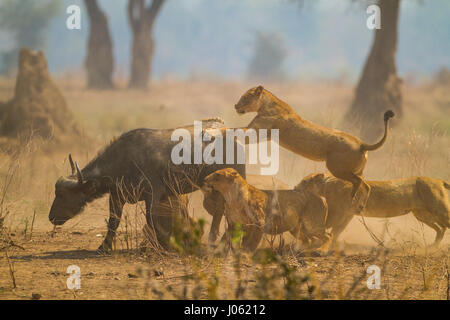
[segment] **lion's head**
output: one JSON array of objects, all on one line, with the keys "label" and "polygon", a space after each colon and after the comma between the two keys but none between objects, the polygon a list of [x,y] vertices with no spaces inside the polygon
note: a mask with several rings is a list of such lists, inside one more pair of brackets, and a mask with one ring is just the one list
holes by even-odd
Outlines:
[{"label": "lion's head", "polygon": [[204,183],[201,189],[205,192],[211,192],[212,190],[216,190],[222,193],[225,193],[231,189],[229,188],[233,185],[241,184],[243,179],[235,169],[229,168],[225,168],[227,169],[222,169],[215,172],[209,175],[204,179]]},{"label": "lion's head", "polygon": [[260,86],[250,89],[243,94],[238,102],[235,106],[236,113],[243,114],[251,112],[258,112],[258,111],[262,105],[261,96],[264,90],[263,86]]},{"label": "lion's head", "polygon": [[323,173],[314,173],[307,176],[303,179],[302,178],[301,182],[294,187],[294,190],[301,192],[311,192],[314,194],[319,195],[323,195],[328,175],[327,175]]}]

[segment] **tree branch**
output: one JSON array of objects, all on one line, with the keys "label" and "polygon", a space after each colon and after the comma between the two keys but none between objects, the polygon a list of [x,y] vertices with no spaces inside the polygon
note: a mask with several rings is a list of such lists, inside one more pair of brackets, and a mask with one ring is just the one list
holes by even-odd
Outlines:
[{"label": "tree branch", "polygon": [[153,25],[155,20],[165,1],[166,0],[153,0],[151,6],[146,10],[146,14],[149,21],[149,25],[151,26]]},{"label": "tree branch", "polygon": [[143,0],[129,0],[128,7],[128,18],[130,26],[134,31],[138,29],[139,27],[140,21],[139,17],[136,17],[136,10],[139,4],[139,9],[141,10],[143,4]]},{"label": "tree branch", "polygon": [[85,5],[87,10],[91,21],[93,21],[101,12],[101,11],[98,5],[97,0],[84,0]]}]

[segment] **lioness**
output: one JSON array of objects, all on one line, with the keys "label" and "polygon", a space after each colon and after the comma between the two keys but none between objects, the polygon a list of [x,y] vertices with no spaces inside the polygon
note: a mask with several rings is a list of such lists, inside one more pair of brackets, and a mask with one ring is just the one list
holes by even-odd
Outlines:
[{"label": "lioness", "polygon": [[[207,193],[207,189],[203,188],[202,192],[204,196],[203,205],[207,212],[213,216],[210,232],[209,243],[213,245],[219,234],[220,225],[222,218],[222,214],[225,209],[225,202],[222,196],[218,192],[211,189]],[[281,181],[271,176],[258,175],[246,174],[246,181],[254,187],[261,189],[283,189],[285,190],[290,188]]]},{"label": "lioness", "polygon": [[[380,141],[372,145],[364,143],[359,139],[346,133],[320,126],[300,117],[290,106],[262,87],[261,85],[246,91],[235,106],[235,110],[240,114],[256,112],[256,116],[246,129],[272,129],[279,129],[279,141],[281,146],[295,153],[316,161],[326,161],[326,166],[335,177],[348,181],[353,184],[352,195],[359,210],[362,210],[366,203],[370,192],[370,186],[363,181],[362,176],[367,159],[367,152],[380,148],[386,140],[388,129],[388,120],[395,115],[391,110],[385,112],[384,117],[385,133]],[[357,190],[359,194],[355,197]]]},{"label": "lioness", "polygon": [[[436,231],[436,236],[433,246],[437,247],[441,241],[447,228],[450,228],[450,205],[447,191],[450,187],[448,183],[440,179],[425,177],[413,177],[409,178],[384,181],[366,181],[371,188],[367,205],[361,215],[367,217],[390,218],[405,215],[411,212],[416,218]],[[293,189],[302,193],[304,197],[312,198],[316,196],[324,197],[328,206],[328,213],[326,227],[331,229],[331,245],[335,244],[339,235],[345,228],[356,213],[351,206],[351,185],[347,182],[322,173],[318,173],[307,176]]]},{"label": "lioness", "polygon": [[[288,231],[295,237],[308,245],[314,242],[322,243],[329,240],[325,233],[326,210],[324,201],[310,202],[305,206],[306,202],[299,193],[293,190],[261,190],[249,185],[235,169],[227,168],[215,172],[207,176],[201,190],[208,193],[214,190],[222,194],[225,201],[225,207],[224,214],[228,223],[228,234],[240,223],[245,234],[242,241],[243,248],[251,251],[256,249],[264,233],[276,235]],[[302,214],[302,212],[314,213],[308,216]]]}]

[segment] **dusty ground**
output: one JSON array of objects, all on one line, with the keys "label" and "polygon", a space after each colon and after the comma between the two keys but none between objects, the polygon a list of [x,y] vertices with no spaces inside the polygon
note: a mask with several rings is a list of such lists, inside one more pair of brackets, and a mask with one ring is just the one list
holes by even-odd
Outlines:
[{"label": "dusty ground", "polygon": [[[55,146],[44,142],[34,142],[23,148],[14,141],[1,138],[0,171],[0,192],[6,191],[0,214],[9,213],[5,223],[14,243],[24,248],[13,247],[8,250],[9,264],[5,250],[0,250],[0,299],[31,299],[33,292],[43,299],[79,299],[182,298],[184,290],[187,298],[259,298],[264,291],[271,298],[283,298],[422,299],[446,299],[448,295],[448,274],[450,231],[445,235],[440,251],[430,252],[424,248],[434,239],[434,232],[410,216],[389,219],[367,219],[368,227],[381,238],[387,222],[388,232],[384,237],[388,253],[378,248],[359,219],[355,218],[340,238],[344,256],[303,257],[286,248],[282,259],[266,266],[255,262],[250,257],[222,256],[215,258],[213,254],[196,257],[155,252],[147,256],[138,255],[135,249],[140,240],[141,206],[126,206],[127,221],[122,222],[115,252],[112,256],[99,256],[94,253],[106,233],[107,199],[103,198],[88,205],[84,213],[70,221],[54,234],[47,217],[53,199],[54,183],[58,177],[70,173],[66,155],[70,152],[81,165],[86,164],[110,139],[124,131],[138,127],[168,128],[188,124],[201,118],[222,116],[228,126],[241,126],[250,122],[251,116],[236,116],[232,107],[249,85],[240,83],[211,83],[164,81],[157,83],[147,92],[122,90],[101,92],[83,90],[81,82],[59,77],[58,82],[71,108],[89,140],[82,139]],[[423,85],[405,87],[405,119],[395,127],[383,148],[370,154],[365,174],[368,179],[386,179],[424,175],[450,180],[449,116],[450,100],[447,89]],[[330,127],[340,128],[340,116],[351,101],[353,90],[351,85],[332,83],[309,84],[301,83],[265,85],[269,89],[289,103],[304,117]],[[303,159],[282,149],[280,170],[277,178],[292,186],[309,173],[326,170],[322,164]],[[381,290],[368,290],[366,286],[366,268],[374,263],[382,269]],[[68,265],[78,265],[81,270],[81,291],[67,290]],[[206,231],[210,220],[201,207],[201,196],[197,194],[191,198],[191,214],[207,219]],[[0,79],[0,101],[5,101],[12,96],[14,80]],[[21,150],[18,158],[11,159],[10,146]],[[250,173],[258,173],[258,166],[248,166]],[[13,288],[10,266],[13,270],[17,288]],[[243,289],[236,293],[240,283]],[[301,281],[308,274],[308,280]],[[33,231],[30,241],[31,224]]]},{"label": "dusty ground", "polygon": [[[30,299],[37,294],[43,299],[167,299],[182,298],[185,289],[187,298],[214,298],[231,299],[236,298],[236,288],[240,278],[244,291],[238,298],[258,298],[257,286],[267,285],[267,298],[278,299],[287,298],[285,283],[279,275],[270,280],[264,280],[263,273],[269,278],[273,272],[281,272],[281,265],[277,263],[269,264],[264,272],[262,265],[254,262],[249,256],[243,256],[239,265],[240,277],[235,268],[235,257],[231,254],[225,258],[212,258],[212,255],[199,258],[185,257],[175,253],[166,255],[152,254],[148,256],[139,255],[135,250],[118,250],[110,256],[98,256],[95,250],[102,239],[96,235],[105,230],[100,228],[85,232],[79,231],[61,231],[52,236],[48,233],[36,232],[29,241],[23,241],[21,235],[17,235],[12,238],[25,249],[10,249],[9,258],[13,265],[16,288],[13,289],[8,265],[4,254],[0,259],[0,299]],[[303,297],[329,299],[349,298],[354,299],[447,299],[449,294],[448,271],[445,264],[448,260],[448,251],[443,250],[428,254],[412,245],[405,248],[398,248],[386,254],[381,250],[379,252],[370,247],[353,245],[347,247],[345,256],[316,257],[296,255],[285,253],[283,259],[294,271],[297,276],[311,275],[305,284],[293,286],[299,299]],[[381,289],[369,290],[366,285],[366,268],[371,265],[378,265],[381,269]],[[81,271],[81,290],[69,290],[66,283],[69,276],[66,272],[69,265],[78,265]],[[213,274],[218,277],[217,289],[213,293],[208,290]],[[307,288],[315,285],[321,288],[309,294]]]}]

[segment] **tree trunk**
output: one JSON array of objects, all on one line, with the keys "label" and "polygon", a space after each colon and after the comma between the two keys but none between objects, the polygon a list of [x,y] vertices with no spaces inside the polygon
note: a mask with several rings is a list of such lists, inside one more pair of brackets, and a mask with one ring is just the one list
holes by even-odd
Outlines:
[{"label": "tree trunk", "polygon": [[398,21],[400,0],[379,0],[379,5],[381,13],[381,29],[377,29],[371,51],[368,57],[358,84],[356,90],[355,97],[350,109],[347,113],[345,119],[348,123],[356,127],[360,132],[360,136],[370,142],[378,138],[382,133],[383,128],[382,121],[384,112],[389,109],[393,110],[396,114],[396,120],[402,116],[402,102],[401,85],[402,81],[397,75],[395,59],[397,47]]},{"label": "tree trunk", "polygon": [[130,79],[129,86],[131,88],[146,88],[150,79],[151,72],[152,66],[152,60],[153,56],[154,48],[153,40],[151,34],[144,28],[133,34],[132,54]]},{"label": "tree trunk", "polygon": [[147,86],[151,76],[152,63],[154,50],[154,42],[152,34],[155,21],[158,14],[165,0],[152,0],[150,7],[145,7],[145,0],[129,0],[128,13],[129,22],[133,36],[130,72],[129,88],[134,88],[145,89]]},{"label": "tree trunk", "polygon": [[87,56],[85,65],[87,72],[87,87],[93,89],[108,89],[113,87],[112,78],[114,63],[112,43],[109,31],[107,17],[101,10],[98,5],[97,0],[84,0],[87,9],[90,21],[90,30]]}]

